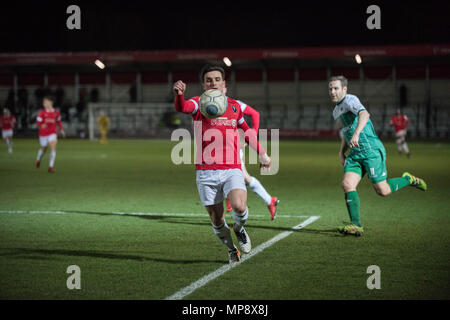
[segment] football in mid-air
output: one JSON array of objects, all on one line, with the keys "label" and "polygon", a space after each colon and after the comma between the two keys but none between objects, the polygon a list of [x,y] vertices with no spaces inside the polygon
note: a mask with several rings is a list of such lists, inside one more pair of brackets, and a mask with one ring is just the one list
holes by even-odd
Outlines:
[{"label": "football in mid-air", "polygon": [[214,89],[210,89],[205,91],[200,97],[199,102],[199,107],[200,111],[205,117],[210,118],[215,118],[219,117],[224,114],[228,107],[228,102],[227,98],[224,93],[218,90]]}]

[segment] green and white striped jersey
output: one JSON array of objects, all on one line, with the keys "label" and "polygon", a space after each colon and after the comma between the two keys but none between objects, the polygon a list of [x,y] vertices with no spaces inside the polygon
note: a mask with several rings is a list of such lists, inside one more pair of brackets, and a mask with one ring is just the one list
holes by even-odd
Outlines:
[{"label": "green and white striped jersey", "polygon": [[[338,102],[333,111],[333,116],[335,120],[340,120],[343,126],[342,131],[344,137],[348,145],[353,135],[357,125],[359,112],[366,110],[356,95],[347,94],[340,102]],[[352,158],[357,159],[370,158],[379,154],[379,150],[384,150],[384,146],[376,134],[370,118],[362,131],[359,138],[359,147],[351,149],[349,154]]]}]

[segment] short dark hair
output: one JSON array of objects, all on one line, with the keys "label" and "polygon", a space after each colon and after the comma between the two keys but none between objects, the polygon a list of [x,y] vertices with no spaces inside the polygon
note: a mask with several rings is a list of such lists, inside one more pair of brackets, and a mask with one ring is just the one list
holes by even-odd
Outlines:
[{"label": "short dark hair", "polygon": [[203,82],[205,81],[204,77],[206,74],[207,73],[213,71],[218,71],[220,72],[222,76],[222,80],[225,80],[225,72],[223,68],[217,65],[207,64],[201,70],[201,74],[200,72],[201,78],[201,82]]},{"label": "short dark hair", "polygon": [[46,95],[42,98],[48,100],[52,102],[54,102],[54,97],[51,95]]},{"label": "short dark hair", "polygon": [[338,79],[341,83],[342,87],[344,87],[348,86],[348,82],[347,78],[346,78],[342,75],[338,75],[340,76],[333,76],[331,77],[329,82],[336,81],[338,81]]}]

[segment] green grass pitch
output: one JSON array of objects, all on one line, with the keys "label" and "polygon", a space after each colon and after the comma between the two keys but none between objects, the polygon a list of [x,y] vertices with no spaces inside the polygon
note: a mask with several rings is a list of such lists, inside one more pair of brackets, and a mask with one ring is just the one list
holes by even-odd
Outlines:
[{"label": "green grass pitch", "polygon": [[[173,165],[170,158],[171,148],[176,144],[167,140],[112,140],[106,145],[83,140],[59,139],[54,175],[48,173],[48,153],[43,159],[40,170],[34,167],[39,140],[15,139],[13,154],[8,154],[5,143],[0,150],[0,299],[163,299],[227,263],[227,251],[214,235],[207,215],[200,202],[195,183],[194,165]],[[194,299],[450,299],[450,239],[450,143],[410,143],[411,159],[398,155],[394,143],[386,142],[388,177],[396,177],[407,171],[425,179],[429,186],[426,193],[409,186],[389,197],[382,198],[375,194],[367,178],[363,179],[358,189],[361,202],[361,217],[366,233],[360,238],[339,235],[333,229],[348,219],[343,193],[340,186],[342,169],[338,161],[339,141],[280,141],[280,170],[276,176],[260,176],[256,165],[248,166],[249,172],[258,178],[270,193],[281,200],[277,219],[271,222],[265,204],[249,189],[248,202],[250,213],[247,229],[255,247],[305,220],[302,216],[320,216],[319,220],[293,233],[184,298]],[[369,290],[366,285],[369,265],[378,265],[381,271],[381,289]],[[70,264],[81,268],[81,289],[68,290],[66,284]],[[118,213],[154,213],[150,215],[113,214]],[[233,219],[227,213],[227,221],[231,224]],[[200,215],[165,215],[191,213]]]}]

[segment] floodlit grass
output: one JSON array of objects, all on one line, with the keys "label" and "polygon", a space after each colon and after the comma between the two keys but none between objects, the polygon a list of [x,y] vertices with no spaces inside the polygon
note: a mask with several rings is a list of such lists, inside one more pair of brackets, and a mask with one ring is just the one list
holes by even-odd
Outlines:
[{"label": "floodlit grass", "polygon": [[[200,202],[196,187],[194,165],[173,165],[170,158],[173,142],[166,140],[112,140],[107,145],[81,140],[59,139],[54,175],[48,173],[48,154],[44,157],[40,170],[33,167],[38,148],[38,140],[15,139],[13,154],[8,154],[5,144],[0,152],[0,299],[163,299],[227,263],[227,251],[214,235],[207,215]],[[361,217],[366,233],[362,238],[344,237],[335,232],[335,227],[348,219],[343,193],[340,187],[342,172],[337,156],[339,141],[282,141],[280,145],[280,170],[276,176],[259,176],[256,164],[248,166],[250,173],[258,178],[270,193],[281,200],[278,214],[294,216],[290,218],[281,217],[271,222],[265,204],[249,190],[248,197],[250,216],[246,228],[255,247],[305,220],[302,216],[321,216],[319,220],[299,230],[186,297],[194,299],[449,299],[450,232],[450,144],[410,143],[412,156],[410,160],[398,155],[394,143],[386,143],[388,175],[394,178],[407,171],[425,179],[430,189],[425,193],[410,186],[386,198],[377,197],[366,177],[361,183],[358,190],[361,202]],[[66,285],[68,265],[78,265],[81,269],[81,290],[69,290]],[[366,285],[369,265],[378,265],[381,270],[381,290],[369,290]],[[170,216],[165,213],[197,213],[205,216]],[[18,213],[18,211],[45,211],[41,213]],[[227,214],[227,222],[232,223],[231,215]],[[131,213],[154,213],[140,216]]]}]

